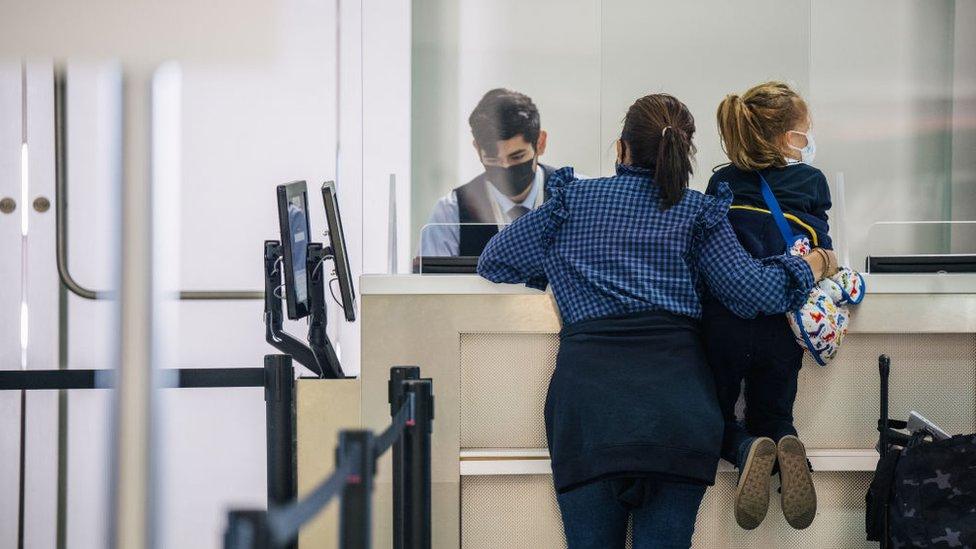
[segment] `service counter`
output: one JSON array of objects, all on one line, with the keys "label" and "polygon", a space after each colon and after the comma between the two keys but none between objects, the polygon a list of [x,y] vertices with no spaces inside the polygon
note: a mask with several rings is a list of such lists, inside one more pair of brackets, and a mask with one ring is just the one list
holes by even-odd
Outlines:
[{"label": "service counter", "polygon": [[[362,421],[367,428],[379,430],[391,421],[386,386],[391,365],[418,365],[435,382],[435,415],[433,441],[433,547],[438,548],[544,548],[564,546],[551,480],[543,423],[543,403],[558,347],[560,322],[550,294],[518,286],[493,284],[472,275],[374,275],[361,278],[362,373],[361,377]],[[699,515],[695,547],[871,547],[863,541],[863,499],[878,455],[874,450],[878,412],[878,354],[886,353],[892,357],[891,416],[904,419],[912,408],[953,432],[976,432],[976,275],[888,275],[868,277],[868,298],[854,313],[851,331],[837,358],[825,368],[808,359],[802,371],[795,411],[797,429],[809,448],[819,497],[819,516],[809,529],[800,533],[786,525],[774,496],[768,518],[759,529],[747,533],[736,526],[730,509],[737,475],[723,462],[715,487],[708,491]],[[389,456],[381,461],[377,478],[374,547],[391,547]]]}]

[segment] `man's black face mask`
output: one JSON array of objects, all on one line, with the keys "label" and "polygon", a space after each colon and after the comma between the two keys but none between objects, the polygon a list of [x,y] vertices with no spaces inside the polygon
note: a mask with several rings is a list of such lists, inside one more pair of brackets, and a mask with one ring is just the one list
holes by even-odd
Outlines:
[{"label": "man's black face mask", "polygon": [[520,195],[530,186],[534,179],[535,175],[534,162],[534,157],[525,162],[507,167],[493,166],[485,166],[485,170],[488,180],[502,193],[507,196],[511,197]]}]

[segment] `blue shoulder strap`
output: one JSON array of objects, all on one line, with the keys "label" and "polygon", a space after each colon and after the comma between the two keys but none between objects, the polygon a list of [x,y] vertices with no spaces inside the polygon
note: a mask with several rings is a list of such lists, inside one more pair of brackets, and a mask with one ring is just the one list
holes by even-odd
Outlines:
[{"label": "blue shoulder strap", "polygon": [[798,238],[792,231],[771,189],[763,175],[757,171],[757,174],[760,180],[762,195],[784,239],[787,248],[791,248]]}]

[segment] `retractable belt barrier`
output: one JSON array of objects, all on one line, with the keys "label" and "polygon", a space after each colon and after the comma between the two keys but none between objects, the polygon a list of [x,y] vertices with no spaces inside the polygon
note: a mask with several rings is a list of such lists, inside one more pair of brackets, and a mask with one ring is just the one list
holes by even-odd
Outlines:
[{"label": "retractable belt barrier", "polygon": [[389,398],[392,422],[378,437],[368,430],[344,430],[339,433],[336,450],[337,466],[330,475],[313,489],[306,498],[283,505],[270,504],[267,511],[251,509],[229,511],[224,540],[224,549],[275,549],[293,547],[301,528],[319,513],[334,499],[339,498],[339,522],[338,539],[340,549],[366,549],[371,547],[371,499],[377,460],[389,449],[393,449],[392,487],[394,498],[393,507],[394,547],[400,549],[431,549],[431,461],[430,444],[433,416],[432,379],[421,379],[418,367],[393,367],[389,383]]},{"label": "retractable belt barrier", "polygon": [[[337,468],[303,500],[297,500],[296,431],[294,369],[289,355],[265,355],[263,368],[199,368],[165,369],[156,372],[162,388],[223,388],[264,387],[266,405],[268,510],[231,510],[224,539],[224,549],[286,549],[296,547],[298,531],[338,495],[340,499],[340,526],[338,534],[341,549],[366,549],[370,547],[371,499],[376,461],[392,447],[394,549],[431,549],[431,437],[434,412],[432,379],[420,379],[420,368],[412,366],[392,367],[389,388],[392,422],[378,437],[368,430],[345,430],[340,432],[336,450]],[[112,388],[116,382],[114,370],[0,370],[0,390],[79,390]]]},{"label": "retractable belt barrier", "polygon": [[[14,390],[107,389],[115,386],[115,370],[83,369],[69,370],[0,370],[0,390]],[[187,388],[265,387],[265,369],[253,367],[254,368],[201,368],[165,369],[160,372],[164,387]]]}]

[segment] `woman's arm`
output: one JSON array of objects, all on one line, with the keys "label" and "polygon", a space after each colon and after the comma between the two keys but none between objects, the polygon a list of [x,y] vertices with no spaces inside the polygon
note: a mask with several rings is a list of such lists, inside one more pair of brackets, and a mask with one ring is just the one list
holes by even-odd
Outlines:
[{"label": "woman's arm", "polygon": [[802,258],[783,255],[759,260],[753,259],[742,247],[726,217],[712,226],[704,229],[703,242],[699,250],[698,265],[704,279],[712,294],[735,314],[744,318],[752,318],[760,314],[774,314],[796,309],[806,300],[808,291],[825,270],[822,256],[818,253]]},{"label": "woman's arm", "polygon": [[539,207],[518,219],[491,239],[480,256],[477,269],[479,275],[493,282],[500,283],[525,283],[526,286],[543,290],[549,285],[543,268],[544,250],[543,234],[555,201],[549,200]]}]

